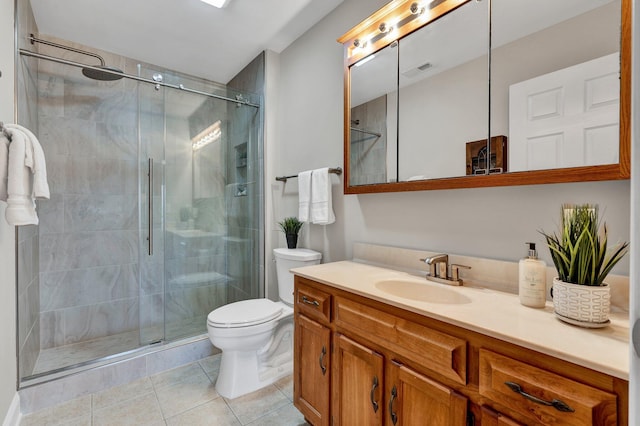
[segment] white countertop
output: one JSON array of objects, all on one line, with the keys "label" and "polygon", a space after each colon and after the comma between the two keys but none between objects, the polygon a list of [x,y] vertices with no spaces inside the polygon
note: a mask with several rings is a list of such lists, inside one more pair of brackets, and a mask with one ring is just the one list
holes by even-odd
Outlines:
[{"label": "white countertop", "polygon": [[[482,288],[449,286],[442,284],[427,282],[425,278],[398,271],[350,261],[336,262],[292,269],[294,274],[337,288],[473,331],[556,357],[625,380],[629,380],[629,324],[627,315],[615,313],[610,314],[611,325],[600,329],[588,329],[566,324],[555,317],[550,301],[544,309],[533,309],[521,305],[517,295]],[[451,304],[420,301],[392,295],[376,287],[375,282],[396,279],[444,287],[469,299],[466,303]]]}]

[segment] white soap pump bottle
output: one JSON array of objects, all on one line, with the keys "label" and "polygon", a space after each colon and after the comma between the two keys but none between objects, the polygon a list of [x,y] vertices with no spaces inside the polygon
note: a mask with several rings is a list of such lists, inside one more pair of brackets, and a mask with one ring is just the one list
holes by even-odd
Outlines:
[{"label": "white soap pump bottle", "polygon": [[528,242],[529,249],[527,257],[519,261],[519,292],[520,304],[535,308],[541,308],[545,307],[546,299],[546,273],[547,269],[546,264],[543,260],[538,259],[535,243]]}]

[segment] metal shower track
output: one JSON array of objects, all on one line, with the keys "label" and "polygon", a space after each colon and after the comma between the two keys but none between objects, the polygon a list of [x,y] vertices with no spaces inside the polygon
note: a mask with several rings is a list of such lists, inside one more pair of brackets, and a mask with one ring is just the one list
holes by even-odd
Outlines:
[{"label": "metal shower track", "polygon": [[222,96],[197,90],[188,88],[181,84],[177,85],[156,81],[142,77],[118,72],[103,68],[84,64],[30,51],[25,49],[19,49],[19,53],[22,55],[64,64],[80,68],[90,69],[101,72],[115,75],[142,82],[171,88],[218,99],[242,105],[252,106],[250,107],[260,108],[260,104],[255,104],[241,97],[236,99]]}]

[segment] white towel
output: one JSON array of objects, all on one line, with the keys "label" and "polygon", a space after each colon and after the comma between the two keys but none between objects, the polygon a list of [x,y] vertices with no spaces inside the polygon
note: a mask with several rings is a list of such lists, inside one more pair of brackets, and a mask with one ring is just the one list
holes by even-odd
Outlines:
[{"label": "white towel", "polygon": [[4,126],[10,137],[8,163],[7,204],[5,216],[8,223],[15,226],[35,224],[39,223],[35,208],[35,197],[49,198],[49,189],[46,177],[46,167],[43,150],[34,134],[20,125],[10,124]]},{"label": "white towel", "polygon": [[313,171],[311,179],[311,193],[310,216],[312,224],[327,225],[335,222],[335,216],[333,211],[332,202],[331,182],[328,168],[323,168],[314,170]]},{"label": "white towel", "polygon": [[4,132],[0,132],[0,201],[7,201],[8,170],[9,144],[9,139],[5,136]]},{"label": "white towel", "polygon": [[28,129],[17,124],[7,124],[4,128],[8,128],[9,132],[15,131],[19,131],[25,134],[27,138],[27,150],[25,158],[25,165],[30,168],[34,176],[33,189],[33,195],[38,198],[50,199],[50,192],[47,180],[46,164],[44,152],[36,136]]},{"label": "white towel", "polygon": [[311,188],[312,170],[300,172],[298,175],[299,208],[298,215],[298,219],[302,222],[309,222],[310,216]]}]

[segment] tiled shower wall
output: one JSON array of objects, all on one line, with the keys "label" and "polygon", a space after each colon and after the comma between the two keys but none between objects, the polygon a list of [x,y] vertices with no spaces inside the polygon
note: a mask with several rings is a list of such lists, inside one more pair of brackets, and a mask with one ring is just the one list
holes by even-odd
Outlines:
[{"label": "tiled shower wall", "polygon": [[352,126],[369,132],[380,133],[381,137],[351,130],[350,151],[350,185],[357,185],[387,182],[386,172],[387,168],[387,96],[384,95],[351,109],[351,120],[358,120],[357,125],[352,122]]},{"label": "tiled shower wall", "polygon": [[[138,298],[137,109],[136,83],[126,79],[113,82],[96,82],[83,76],[79,69],[48,61],[40,61],[38,70],[39,122],[38,134],[47,159],[51,199],[42,202],[39,208],[40,221],[41,345],[43,349],[79,342],[138,329],[139,319]],[[78,61],[87,59],[59,49],[39,46],[42,53]],[[111,65],[124,68],[127,61],[123,58],[100,52]],[[72,44],[59,39],[60,44]]]},{"label": "tiled shower wall", "polygon": [[[230,125],[230,142],[227,154],[227,175],[229,179],[225,192],[228,220],[227,269],[230,276],[234,278],[229,287],[229,302],[251,298],[264,297],[263,285],[265,272],[264,263],[264,214],[263,153],[262,134],[263,110],[249,107],[236,108],[232,105],[229,109]],[[265,52],[259,55],[228,83],[228,87],[244,92],[255,93],[259,98],[264,98],[265,80]]]}]

